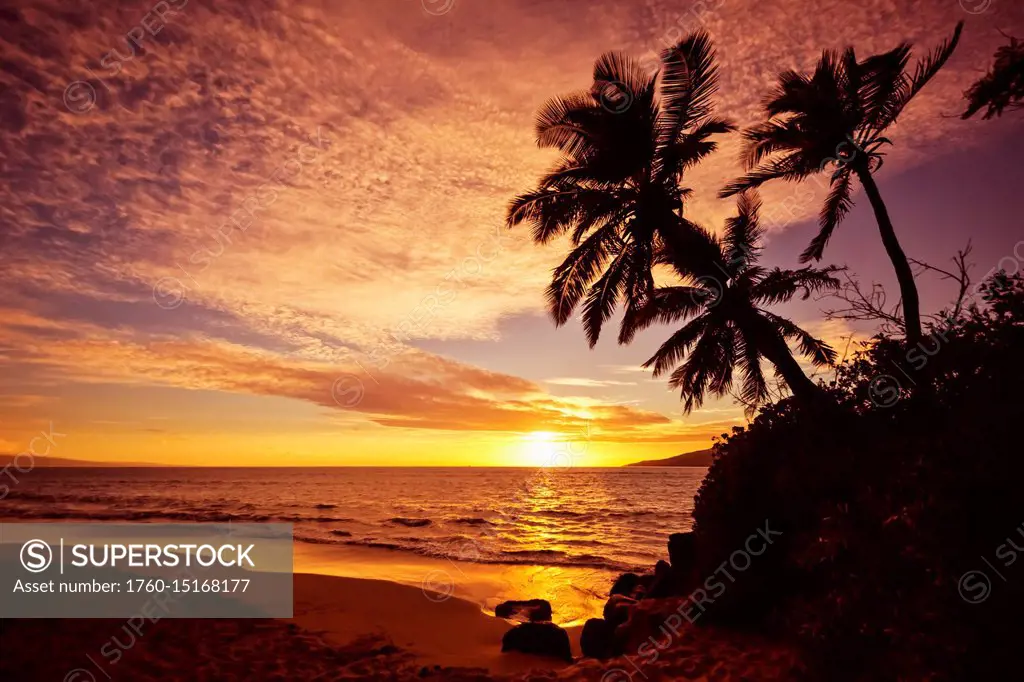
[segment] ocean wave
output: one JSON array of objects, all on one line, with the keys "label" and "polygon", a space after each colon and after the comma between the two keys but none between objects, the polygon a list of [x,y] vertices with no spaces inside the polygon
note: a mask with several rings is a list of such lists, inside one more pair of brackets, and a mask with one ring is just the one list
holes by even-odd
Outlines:
[{"label": "ocean wave", "polygon": [[555,509],[553,510],[541,510],[532,512],[532,515],[556,518],[579,518],[592,515],[585,513],[577,512],[569,510],[559,510]]},{"label": "ocean wave", "polygon": [[[484,551],[470,555],[463,553],[447,551],[446,546],[428,545],[420,545],[412,546],[398,542],[391,542],[375,539],[353,539],[340,540],[335,543],[318,539],[317,544],[340,544],[349,546],[380,549],[409,553],[421,556],[465,563],[478,563],[492,565],[527,565],[560,566],[598,569],[619,572],[642,571],[650,567],[644,564],[636,564],[619,561],[591,554],[574,555],[557,550],[515,550],[500,552],[492,552]],[[295,540],[306,541],[303,537],[295,536]]]},{"label": "ocean wave", "polygon": [[206,509],[195,510],[89,510],[58,508],[42,509],[38,508],[8,507],[3,510],[5,516],[22,519],[39,519],[44,520],[77,519],[99,521],[178,521],[198,523],[215,523],[238,522],[256,523],[279,522],[304,523],[346,523],[356,521],[348,517],[288,515],[226,512]]},{"label": "ocean wave", "polygon": [[275,520],[299,523],[349,523],[354,522],[357,520],[349,517],[329,516],[309,516],[294,514],[289,514],[285,515],[274,515]]},{"label": "ocean wave", "polygon": [[452,520],[452,523],[477,526],[480,525],[497,525],[486,519],[479,517],[461,517]]},{"label": "ocean wave", "polygon": [[424,527],[432,525],[433,521],[430,519],[422,519],[402,517],[395,517],[388,519],[388,522],[408,527]]}]

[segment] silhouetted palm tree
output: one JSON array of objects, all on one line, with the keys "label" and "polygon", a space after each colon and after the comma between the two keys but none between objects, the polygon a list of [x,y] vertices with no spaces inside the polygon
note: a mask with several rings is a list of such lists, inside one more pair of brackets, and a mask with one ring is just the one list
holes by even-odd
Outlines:
[{"label": "silhouetted palm tree", "polygon": [[1024,42],[1011,36],[1009,44],[1002,46],[996,51],[993,65],[987,74],[972,85],[965,94],[969,106],[961,117],[967,119],[985,107],[984,119],[989,119],[995,116],[1001,116],[1004,109],[1019,109],[1024,98]]},{"label": "silhouetted palm tree", "polygon": [[717,72],[711,40],[705,32],[696,32],[663,53],[660,75],[645,72],[633,59],[618,53],[604,54],[595,64],[592,89],[549,100],[538,113],[536,131],[539,146],[557,148],[563,155],[556,167],[540,179],[538,188],[511,201],[507,220],[509,227],[525,222],[532,225],[534,241],[543,244],[571,230],[572,251],[555,271],[547,293],[552,317],[558,326],[566,322],[584,297],[583,325],[591,347],[597,342],[602,326],[621,300],[631,309],[644,299],[654,285],[651,270],[657,251],[670,243],[684,263],[688,258],[699,264],[716,255],[706,251],[708,243],[683,217],[683,200],[689,192],[681,186],[683,173],[717,148],[711,136],[735,130],[729,121],[712,116],[712,97],[717,88]]},{"label": "silhouetted palm tree", "polygon": [[922,338],[919,298],[911,267],[901,247],[872,174],[881,166],[883,154],[878,149],[891,142],[883,135],[915,95],[941,69],[957,45],[963,24],[959,22],[952,36],[916,65],[913,75],[906,71],[912,45],[903,44],[888,52],[858,61],[851,46],[842,53],[825,50],[811,76],[789,71],[780,74],[778,86],[763,104],[768,120],[743,132],[747,141],[744,162],[751,171],[719,192],[725,197],[778,178],[799,181],[824,170],[831,160],[836,163],[830,179],[831,191],[819,216],[820,231],[800,257],[802,262],[820,259],[836,225],[845,217],[852,205],[853,175],[860,181],[875,214],[885,249],[895,269],[900,289],[907,342],[916,343]]},{"label": "silhouetted palm tree", "polygon": [[[761,358],[768,359],[796,397],[805,402],[829,399],[822,389],[804,373],[787,344],[787,339],[797,342],[800,352],[818,366],[834,363],[836,351],[789,320],[766,310],[763,306],[789,301],[800,291],[806,299],[812,292],[839,287],[839,281],[831,275],[833,268],[793,270],[767,269],[757,264],[763,231],[758,220],[760,202],[754,194],[740,195],[737,215],[728,220],[723,238],[710,238],[720,253],[720,263],[724,264],[716,275],[706,274],[696,277],[686,268],[675,268],[687,284],[655,288],[645,305],[626,314],[623,324],[625,341],[631,341],[636,332],[656,323],[668,324],[689,320],[673,334],[643,366],[653,367],[655,377],[673,369],[669,385],[680,390],[686,413],[701,405],[707,392],[721,396],[730,389],[737,364],[742,370],[741,400],[751,407],[769,400],[769,388],[761,367]],[[672,264],[671,252],[663,259]]]}]

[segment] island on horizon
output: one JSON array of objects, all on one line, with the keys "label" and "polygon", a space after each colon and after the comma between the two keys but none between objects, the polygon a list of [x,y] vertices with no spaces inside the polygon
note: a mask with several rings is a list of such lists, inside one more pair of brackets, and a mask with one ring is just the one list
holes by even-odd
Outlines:
[{"label": "island on horizon", "polygon": [[655,467],[659,466],[682,467],[710,467],[713,461],[713,449],[710,448],[702,450],[694,451],[673,456],[668,458],[656,460],[647,460],[623,465],[626,467]]}]

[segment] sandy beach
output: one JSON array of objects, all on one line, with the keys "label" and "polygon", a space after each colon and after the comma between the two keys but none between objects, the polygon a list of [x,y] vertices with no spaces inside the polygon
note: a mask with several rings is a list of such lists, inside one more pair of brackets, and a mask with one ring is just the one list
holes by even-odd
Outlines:
[{"label": "sandy beach", "polygon": [[589,679],[622,682],[628,679],[786,679],[793,659],[784,649],[745,637],[734,644],[729,638],[709,630],[683,631],[671,644],[674,654],[650,665],[633,657],[601,661],[579,658],[579,627],[567,628],[578,663],[570,664],[555,659],[500,652],[502,635],[513,625],[485,613],[477,604],[458,597],[426,594],[419,588],[386,581],[300,573],[295,575],[295,618],[288,620],[164,620],[143,623],[136,634],[126,622],[114,620],[4,620],[2,626],[3,655],[0,659],[0,678],[14,682],[45,680],[88,682],[99,680],[388,680]]},{"label": "sandy beach", "polygon": [[[0,664],[3,680],[67,680],[75,682],[108,679],[142,680],[249,679],[354,679],[415,678],[458,666],[468,680],[483,674],[508,675],[536,669],[555,670],[567,666],[561,661],[500,651],[501,637],[511,624],[484,613],[476,603],[435,593],[429,596],[420,589],[387,581],[308,574],[295,574],[295,617],[290,620],[163,620],[143,623],[136,634],[127,623],[115,620],[4,620],[2,627],[3,656]],[[578,655],[579,627],[569,629]]]}]

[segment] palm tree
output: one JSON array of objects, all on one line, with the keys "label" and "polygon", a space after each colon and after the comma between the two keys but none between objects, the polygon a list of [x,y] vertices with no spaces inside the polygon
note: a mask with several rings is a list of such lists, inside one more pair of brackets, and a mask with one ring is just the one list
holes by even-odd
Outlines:
[{"label": "palm tree", "polygon": [[680,389],[686,413],[702,405],[706,394],[724,395],[731,387],[737,364],[742,372],[741,400],[750,407],[765,403],[771,397],[761,365],[762,357],[770,362],[797,398],[806,404],[829,399],[822,389],[803,372],[786,340],[796,341],[800,352],[817,365],[832,365],[836,356],[834,349],[788,320],[767,310],[763,306],[788,301],[801,291],[805,300],[811,293],[840,286],[831,268],[817,269],[807,267],[797,270],[767,269],[757,264],[763,231],[758,220],[760,202],[753,193],[740,195],[737,215],[728,220],[723,238],[710,237],[724,265],[717,275],[705,274],[696,277],[688,269],[674,264],[671,253],[665,253],[665,260],[672,265],[687,284],[655,288],[646,304],[627,315],[623,323],[625,340],[655,323],[669,324],[686,321],[643,366],[653,368],[655,377],[671,370],[670,386]]},{"label": "palm tree", "polygon": [[917,93],[940,70],[955,49],[962,29],[961,21],[951,37],[918,63],[912,75],[906,70],[912,45],[903,44],[888,52],[858,61],[852,46],[842,53],[826,50],[810,76],[791,71],[780,74],[778,86],[765,101],[766,120],[743,132],[747,142],[744,161],[749,173],[721,190],[720,196],[729,196],[777,178],[798,181],[825,170],[830,161],[835,162],[835,170],[829,169],[831,191],[819,215],[820,231],[801,256],[801,262],[820,260],[833,231],[852,207],[853,175],[859,180],[873,209],[886,251],[894,267],[900,288],[906,339],[911,344],[921,340],[920,304],[913,273],[900,244],[872,173],[882,165],[881,146],[892,143],[883,135]]},{"label": "palm tree", "polygon": [[507,226],[530,223],[536,243],[544,244],[569,231],[573,249],[555,270],[546,296],[556,325],[564,325],[584,298],[582,321],[591,348],[597,343],[602,326],[622,300],[629,310],[645,299],[654,284],[651,270],[657,251],[670,243],[683,261],[704,262],[715,254],[707,250],[709,242],[683,218],[683,202],[689,191],[681,186],[683,173],[717,148],[711,136],[736,129],[730,122],[712,115],[712,97],[717,89],[717,68],[711,40],[704,31],[691,34],[662,54],[660,75],[647,73],[633,59],[618,53],[608,53],[596,60],[592,89],[550,99],[538,113],[536,127],[537,145],[558,149],[562,155],[555,168],[541,178],[536,189],[515,198],[508,209]]},{"label": "palm tree", "polygon": [[963,120],[969,118],[982,109],[986,109],[983,120],[1001,116],[1005,109],[1015,110],[1023,107],[1024,93],[1024,42],[1011,36],[1009,44],[1000,47],[996,52],[992,66],[986,75],[974,83],[964,94],[969,106],[962,115]]}]

